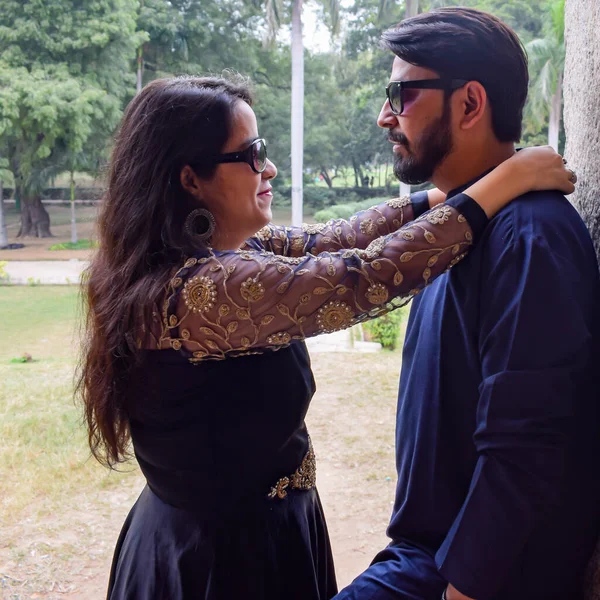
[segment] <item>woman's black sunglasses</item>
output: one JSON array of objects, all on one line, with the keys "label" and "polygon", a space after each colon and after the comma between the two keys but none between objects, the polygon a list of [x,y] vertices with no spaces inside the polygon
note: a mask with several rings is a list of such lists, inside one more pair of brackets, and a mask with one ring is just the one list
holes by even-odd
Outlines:
[{"label": "woman's black sunglasses", "polygon": [[266,169],[267,163],[267,149],[265,139],[260,138],[253,141],[251,145],[245,150],[238,152],[228,153],[216,156],[210,160],[213,164],[226,163],[245,162],[250,165],[253,171],[260,174]]},{"label": "woman's black sunglasses", "polygon": [[426,80],[400,81],[391,81],[386,88],[386,95],[393,113],[400,116],[404,110],[404,90],[409,89],[437,89],[453,91],[467,84],[469,80],[455,79],[430,79]]}]

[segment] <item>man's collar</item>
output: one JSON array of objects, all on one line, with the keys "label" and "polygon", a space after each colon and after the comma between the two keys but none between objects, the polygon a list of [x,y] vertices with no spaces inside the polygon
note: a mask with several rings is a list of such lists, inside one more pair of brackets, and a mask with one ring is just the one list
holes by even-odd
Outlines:
[{"label": "man's collar", "polygon": [[463,185],[453,189],[447,194],[447,200],[454,196],[465,191],[469,187],[484,177],[497,167],[492,167],[487,170],[478,176]]}]

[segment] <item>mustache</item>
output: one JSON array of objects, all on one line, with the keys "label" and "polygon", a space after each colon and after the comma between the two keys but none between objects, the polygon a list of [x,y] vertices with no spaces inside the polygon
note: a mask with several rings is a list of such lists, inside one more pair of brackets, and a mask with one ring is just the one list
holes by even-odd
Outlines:
[{"label": "mustache", "polygon": [[407,148],[411,147],[408,139],[404,134],[400,133],[395,134],[389,133],[387,137],[387,138],[389,142],[393,142],[404,146]]}]

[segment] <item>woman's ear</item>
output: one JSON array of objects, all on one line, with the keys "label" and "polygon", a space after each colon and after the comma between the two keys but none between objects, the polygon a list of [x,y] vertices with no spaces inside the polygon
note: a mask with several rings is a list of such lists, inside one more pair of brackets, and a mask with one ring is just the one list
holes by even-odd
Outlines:
[{"label": "woman's ear", "polygon": [[193,170],[189,165],[185,165],[182,169],[180,173],[180,182],[184,190],[186,191],[195,197],[198,197],[200,193],[200,183],[199,179],[196,174]]},{"label": "woman's ear", "polygon": [[472,128],[481,121],[485,114],[487,106],[487,94],[485,89],[482,84],[477,81],[470,81],[461,89],[460,108],[460,114],[459,125],[462,130],[467,130]]}]

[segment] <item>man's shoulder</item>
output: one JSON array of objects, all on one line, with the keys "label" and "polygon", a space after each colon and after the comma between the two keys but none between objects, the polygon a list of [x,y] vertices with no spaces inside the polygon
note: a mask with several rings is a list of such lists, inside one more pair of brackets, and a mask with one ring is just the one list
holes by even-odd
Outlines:
[{"label": "man's shoulder", "polygon": [[490,222],[487,232],[489,236],[495,237],[499,235],[506,241],[507,236],[517,239],[522,238],[545,240],[560,238],[568,239],[573,236],[589,238],[589,233],[578,212],[565,196],[558,191],[532,191],[515,199],[496,215]]}]

